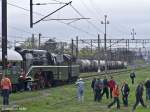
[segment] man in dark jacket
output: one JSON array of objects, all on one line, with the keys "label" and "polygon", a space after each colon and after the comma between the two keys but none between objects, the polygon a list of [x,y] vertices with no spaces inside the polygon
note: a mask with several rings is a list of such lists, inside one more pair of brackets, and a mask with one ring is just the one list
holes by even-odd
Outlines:
[{"label": "man in dark jacket", "polygon": [[141,103],[143,107],[146,107],[146,105],[145,105],[142,97],[143,95],[144,87],[143,89],[143,84],[141,83],[137,86],[136,91],[136,95],[135,93],[136,97],[136,102],[133,107],[133,111],[134,112],[134,110],[135,110],[137,105],[140,103]]},{"label": "man in dark jacket", "polygon": [[121,86],[122,98],[124,106],[128,106],[128,97],[130,90],[130,89],[127,83],[124,81],[122,87]]},{"label": "man in dark jacket", "polygon": [[93,78],[91,85],[91,87],[93,90],[94,93],[94,87],[96,80],[96,78]]},{"label": "man in dark jacket", "polygon": [[96,83],[95,81],[94,90],[95,92],[94,101],[98,101],[98,103],[101,99],[101,95],[102,87],[102,81],[99,79],[97,79]]},{"label": "man in dark jacket", "polygon": [[147,77],[147,79],[144,85],[145,85],[146,91],[146,100],[150,100],[150,81]]},{"label": "man in dark jacket", "polygon": [[133,70],[130,74],[130,77],[132,81],[132,84],[134,84],[134,79],[136,76]]},{"label": "man in dark jacket", "polygon": [[105,93],[106,95],[107,100],[109,97],[109,92],[108,85],[108,81],[105,75],[103,82],[103,90],[102,97]]}]

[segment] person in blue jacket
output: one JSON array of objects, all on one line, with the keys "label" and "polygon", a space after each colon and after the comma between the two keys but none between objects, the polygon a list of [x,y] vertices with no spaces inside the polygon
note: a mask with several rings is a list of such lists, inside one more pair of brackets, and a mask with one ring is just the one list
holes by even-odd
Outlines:
[{"label": "person in blue jacket", "polygon": [[94,86],[95,96],[94,100],[100,102],[100,101],[102,97],[102,93],[103,85],[103,81],[99,78],[98,77],[97,81],[96,81]]},{"label": "person in blue jacket", "polygon": [[82,78],[78,79],[76,83],[77,87],[77,93],[78,101],[83,103],[84,101],[84,82]]}]

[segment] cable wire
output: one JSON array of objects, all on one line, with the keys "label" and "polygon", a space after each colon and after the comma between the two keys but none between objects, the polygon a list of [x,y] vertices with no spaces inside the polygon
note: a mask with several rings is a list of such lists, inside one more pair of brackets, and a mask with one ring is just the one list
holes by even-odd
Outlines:
[{"label": "cable wire", "polygon": [[[25,8],[18,5],[17,5],[7,2],[7,4],[15,7],[23,10],[26,11],[30,12],[30,10]],[[37,12],[32,12],[35,14],[43,16],[42,14]]]},{"label": "cable wire", "polygon": [[[99,31],[104,32],[102,30],[98,28],[98,27],[88,20],[86,20],[89,24],[99,32]],[[82,17],[85,18],[74,6],[70,4],[70,5],[74,10],[74,11]]]},{"label": "cable wire", "polygon": [[[79,31],[87,34],[91,36],[95,36],[95,34],[92,34],[87,31],[84,30],[75,26],[68,24],[67,23],[58,21],[60,23],[62,23],[75,29]],[[24,10],[28,12],[29,12],[31,11],[27,9],[17,5],[10,3],[8,4],[10,5],[20,9]],[[34,14],[42,16],[46,16],[42,14],[37,12],[33,12]]]}]

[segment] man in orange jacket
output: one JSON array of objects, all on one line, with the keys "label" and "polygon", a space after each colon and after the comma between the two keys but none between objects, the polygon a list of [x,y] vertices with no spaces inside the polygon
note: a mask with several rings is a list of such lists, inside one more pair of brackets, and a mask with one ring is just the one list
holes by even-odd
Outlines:
[{"label": "man in orange jacket", "polygon": [[12,89],[12,85],[10,79],[5,75],[4,75],[1,81],[1,85],[3,100],[3,105],[9,105],[9,94]]},{"label": "man in orange jacket", "polygon": [[114,99],[114,101],[109,104],[108,107],[109,108],[117,102],[117,109],[120,109],[120,105],[119,96],[120,94],[118,85],[116,84],[114,88],[113,87],[112,95]]}]

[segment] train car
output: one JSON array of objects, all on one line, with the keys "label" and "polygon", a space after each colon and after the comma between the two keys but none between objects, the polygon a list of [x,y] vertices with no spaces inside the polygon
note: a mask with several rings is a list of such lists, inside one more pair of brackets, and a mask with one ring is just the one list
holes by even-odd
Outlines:
[{"label": "train car", "polygon": [[[98,70],[98,60],[94,60],[82,59],[78,59],[77,62],[80,66],[80,72],[97,72]],[[121,69],[126,68],[127,64],[125,62],[119,61],[107,61],[107,68],[108,70],[117,69]],[[101,71],[104,71],[105,69],[105,61],[104,60],[100,60],[100,67]]]},{"label": "train car", "polygon": [[[35,75],[37,72],[41,72],[44,76],[45,79],[44,80],[48,82],[53,86],[58,85],[63,83],[72,82],[76,80],[78,78],[79,74],[79,66],[69,62],[72,60],[70,56],[66,54],[62,55],[63,61],[64,62],[59,63],[59,66],[58,63],[61,60],[57,60],[57,55],[55,54],[51,54],[44,50],[30,50],[24,49],[26,50],[21,50],[17,51],[8,49],[8,61],[7,68],[6,72],[8,76],[11,80],[13,85],[13,90],[18,90],[19,88],[19,79],[21,72],[21,71],[23,68],[26,72],[26,82],[33,82],[37,79],[35,79]],[[2,50],[0,50],[0,80],[2,77]]]},{"label": "train car", "polygon": [[80,72],[90,72],[91,70],[91,64],[90,60],[86,59],[79,59],[78,58],[77,63],[80,67]]},{"label": "train car", "polygon": [[[6,66],[7,66],[6,72],[5,72],[11,80],[13,85],[13,88],[16,88],[18,84],[18,79],[20,75],[21,69],[22,64],[23,60],[22,56],[17,52],[11,49],[8,49],[7,52],[7,58],[8,62]],[[2,49],[0,49],[0,80],[2,77]]]},{"label": "train car", "polygon": [[98,60],[91,60],[91,65],[92,71],[97,72],[98,70]]},{"label": "train car", "polygon": [[42,72],[44,79],[45,80],[49,80],[50,83],[51,81],[51,85],[55,85],[56,84],[70,81],[74,81],[78,78],[79,74],[79,67],[78,65],[74,65],[74,63],[72,63],[72,57],[70,55],[66,54],[61,55],[52,53],[49,53],[45,50],[36,50],[32,49],[28,50],[29,49],[25,49],[18,51],[22,56],[24,61],[24,65],[27,75],[27,77],[32,77],[30,78],[34,81],[35,80],[35,76],[38,72]]}]

